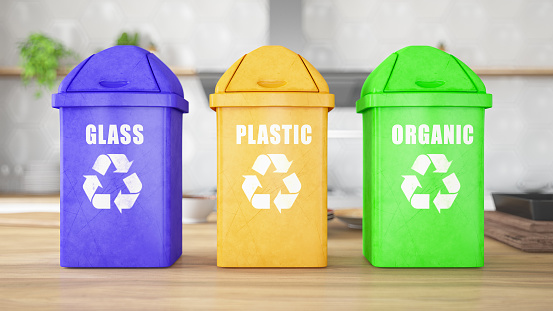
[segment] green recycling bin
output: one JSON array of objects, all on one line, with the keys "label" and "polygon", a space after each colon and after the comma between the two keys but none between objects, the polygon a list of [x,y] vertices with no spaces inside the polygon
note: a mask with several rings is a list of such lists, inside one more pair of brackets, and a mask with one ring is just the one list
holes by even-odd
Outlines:
[{"label": "green recycling bin", "polygon": [[363,253],[372,265],[379,267],[480,267],[484,265],[483,171],[484,111],[492,106],[492,96],[486,92],[483,82],[470,68],[453,56],[432,47],[422,46],[410,46],[393,53],[370,74],[363,86],[360,99],[356,103],[357,112],[363,115],[364,160]]}]

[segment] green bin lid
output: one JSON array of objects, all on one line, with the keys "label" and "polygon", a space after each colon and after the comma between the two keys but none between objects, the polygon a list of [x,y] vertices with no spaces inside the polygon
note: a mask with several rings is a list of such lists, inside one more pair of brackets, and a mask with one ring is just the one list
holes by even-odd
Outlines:
[{"label": "green bin lid", "polygon": [[475,107],[490,108],[492,104],[491,94],[487,94],[483,82],[469,67],[455,57],[438,49],[427,46],[409,46],[392,54],[385,60],[368,76],[361,90],[361,97],[357,102],[357,112],[361,112],[369,108],[382,107],[411,107],[415,106],[454,107]]}]

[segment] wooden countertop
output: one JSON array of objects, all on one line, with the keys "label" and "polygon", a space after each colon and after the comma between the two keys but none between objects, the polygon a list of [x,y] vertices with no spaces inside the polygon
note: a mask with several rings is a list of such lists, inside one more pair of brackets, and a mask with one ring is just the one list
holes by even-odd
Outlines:
[{"label": "wooden countertop", "polygon": [[72,269],[59,267],[59,222],[57,213],[0,214],[0,304],[4,310],[40,308],[63,309],[225,309],[269,309],[288,310],[392,308],[411,309],[443,309],[450,308],[487,309],[498,306],[502,309],[550,309],[553,304],[553,254],[525,253],[490,239],[485,240],[485,267],[478,269],[382,269],[371,266],[362,255],[361,231],[349,229],[336,219],[329,223],[328,267],[321,269],[232,269],[216,267],[216,226],[213,214],[208,223],[183,226],[183,255],[171,268],[153,269]]}]

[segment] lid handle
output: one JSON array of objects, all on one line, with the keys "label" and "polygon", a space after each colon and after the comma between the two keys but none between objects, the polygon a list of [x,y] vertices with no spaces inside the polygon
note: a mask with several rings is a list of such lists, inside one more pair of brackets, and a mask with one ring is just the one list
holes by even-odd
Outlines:
[{"label": "lid handle", "polygon": [[278,80],[261,80],[256,83],[259,85],[259,86],[267,88],[276,88],[281,87],[287,84],[287,82],[286,81]]},{"label": "lid handle", "polygon": [[417,81],[416,80],[415,84],[423,88],[434,88],[439,87],[445,84],[445,81],[440,80],[432,81],[419,81],[421,80]]},{"label": "lid handle", "polygon": [[118,88],[123,87],[129,84],[131,82],[127,81],[100,81],[99,83],[102,87],[111,88]]}]

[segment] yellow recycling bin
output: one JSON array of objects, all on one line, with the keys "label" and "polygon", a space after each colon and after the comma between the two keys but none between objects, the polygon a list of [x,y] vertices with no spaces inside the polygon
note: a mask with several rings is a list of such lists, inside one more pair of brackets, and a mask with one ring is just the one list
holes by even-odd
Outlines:
[{"label": "yellow recycling bin", "polygon": [[242,57],[223,74],[210,98],[210,107],[217,112],[218,168],[217,185],[217,265],[223,267],[325,267],[327,263],[327,123],[328,111],[334,107],[334,95],[329,93],[328,85],[318,71],[301,56],[281,46],[263,46]]}]

